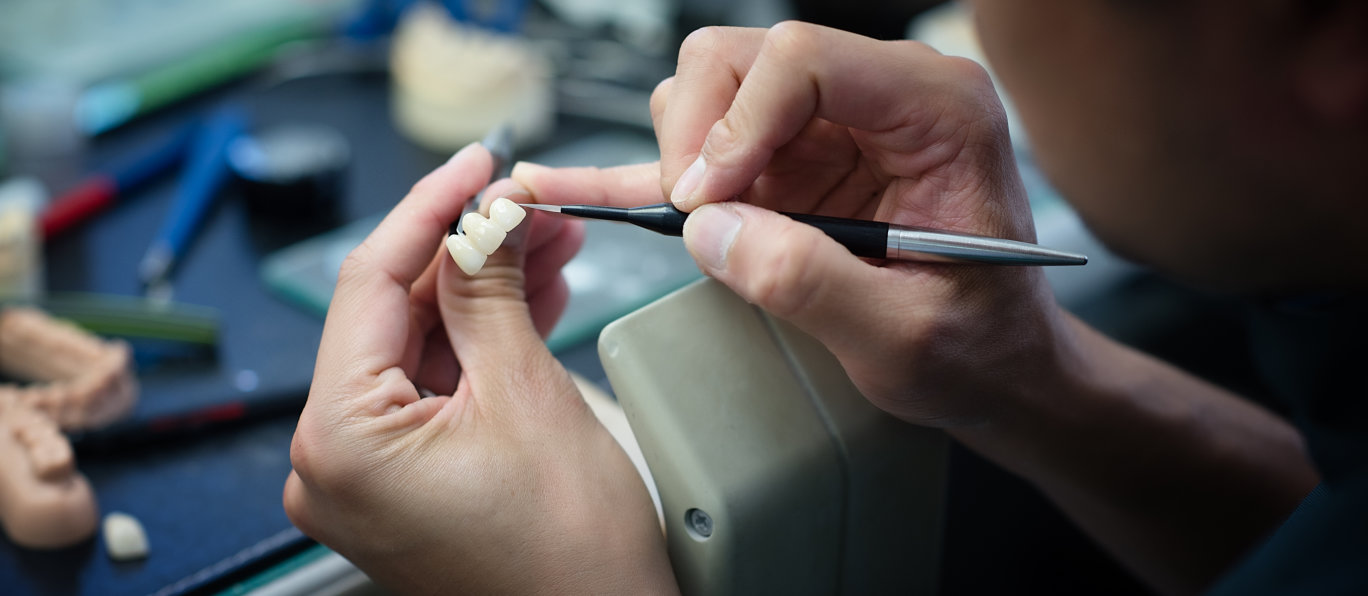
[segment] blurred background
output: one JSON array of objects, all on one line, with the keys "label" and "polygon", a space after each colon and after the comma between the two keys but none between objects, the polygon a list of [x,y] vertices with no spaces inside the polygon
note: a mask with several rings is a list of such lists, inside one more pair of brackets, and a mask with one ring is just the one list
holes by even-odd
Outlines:
[{"label": "blurred background", "polygon": [[[656,159],[647,100],[656,83],[672,74],[681,38],[704,25],[768,26],[785,19],[807,20],[883,39],[918,38],[949,54],[979,56],[970,21],[960,6],[933,1],[809,0],[452,0],[442,3],[405,0],[4,0],[0,5],[0,222],[0,302],[32,304],[101,335],[131,343],[142,393],[131,416],[106,428],[71,434],[79,469],[90,478],[103,512],[126,511],[142,521],[152,550],[145,560],[113,562],[99,537],[56,551],[27,551],[0,537],[0,590],[6,594],[182,594],[279,589],[292,576],[297,593],[346,592],[356,573],[292,528],[279,505],[291,434],[308,389],[323,318],[341,260],[419,177],[502,122],[514,126],[514,158],[556,166],[610,166]],[[1043,245],[1092,255],[1088,267],[1049,272],[1061,302],[1101,330],[1250,396],[1266,394],[1253,380],[1238,325],[1224,301],[1177,288],[1111,256],[1093,240],[1032,164],[1029,142],[1014,126],[1015,142]],[[1027,485],[957,447],[952,453],[940,591],[949,594],[997,592],[1135,593],[1143,590]],[[699,277],[680,241],[605,222],[590,222],[585,249],[565,270],[574,296],[550,343],[568,367],[611,392],[597,359],[595,340],[603,324]]]}]

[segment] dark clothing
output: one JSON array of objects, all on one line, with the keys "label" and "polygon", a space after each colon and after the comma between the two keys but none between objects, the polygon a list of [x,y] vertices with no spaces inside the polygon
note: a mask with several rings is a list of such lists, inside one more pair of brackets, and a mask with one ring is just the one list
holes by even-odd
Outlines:
[{"label": "dark clothing", "polygon": [[1286,400],[1293,419],[1306,440],[1313,459],[1322,477],[1322,484],[1311,493],[1280,528],[1214,587],[1211,594],[1368,594],[1368,347],[1368,300],[1339,297],[1315,297],[1260,307],[1251,319],[1250,335],[1256,361],[1271,387]]}]

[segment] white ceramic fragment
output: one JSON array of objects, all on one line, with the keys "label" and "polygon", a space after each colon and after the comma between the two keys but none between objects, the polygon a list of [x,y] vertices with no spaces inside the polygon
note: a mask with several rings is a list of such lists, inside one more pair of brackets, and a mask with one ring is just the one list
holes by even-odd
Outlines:
[{"label": "white ceramic fragment", "polygon": [[484,265],[487,255],[474,247],[464,235],[452,234],[447,237],[446,246],[457,265],[463,272],[470,276],[475,275]]},{"label": "white ceramic fragment", "polygon": [[502,197],[495,200],[490,206],[489,220],[507,232],[511,232],[526,216],[525,210],[507,197]]},{"label": "white ceramic fragment", "polygon": [[112,560],[119,561],[126,561],[144,558],[148,555],[149,547],[146,533],[138,520],[129,514],[118,512],[113,512],[105,516],[103,523],[103,533],[107,551]]}]

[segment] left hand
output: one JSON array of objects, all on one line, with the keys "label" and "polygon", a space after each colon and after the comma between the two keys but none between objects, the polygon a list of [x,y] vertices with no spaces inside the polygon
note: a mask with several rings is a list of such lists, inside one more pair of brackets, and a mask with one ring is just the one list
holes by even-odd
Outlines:
[{"label": "left hand", "polygon": [[[381,584],[404,593],[640,593],[676,590],[652,501],[627,456],[589,410],[566,371],[544,346],[543,338],[569,295],[558,270],[580,246],[582,227],[558,218],[531,216],[509,238],[474,278],[461,274],[441,244],[447,228],[490,174],[489,154],[473,144],[424,179],[345,261],[324,329],[312,387],[290,451],[294,469],[285,485],[284,504],[290,519],[305,532],[345,556]],[[419,386],[436,392],[436,397],[420,398]],[[505,182],[503,195],[517,189]]]}]

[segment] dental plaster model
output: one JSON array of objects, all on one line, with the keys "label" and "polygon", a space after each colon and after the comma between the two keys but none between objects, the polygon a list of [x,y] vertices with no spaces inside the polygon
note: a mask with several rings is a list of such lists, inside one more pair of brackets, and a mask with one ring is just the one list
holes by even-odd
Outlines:
[{"label": "dental plaster model", "polygon": [[137,384],[130,370],[131,355],[128,346],[121,342],[106,341],[68,324],[58,321],[35,309],[18,307],[0,309],[0,374],[16,379],[34,383],[24,387],[0,386],[17,395],[19,400],[51,417],[63,429],[72,430],[96,428],[116,420],[130,411],[136,400]]},{"label": "dental plaster model", "polygon": [[102,525],[102,532],[108,554],[114,561],[126,561],[145,558],[149,551],[148,541],[145,531],[139,521],[131,515],[120,512],[113,512],[105,516]]},{"label": "dental plaster model", "polygon": [[526,216],[525,210],[507,198],[498,198],[490,206],[488,218],[476,213],[465,214],[461,222],[464,235],[454,234],[447,237],[446,246],[457,265],[468,275],[473,276],[482,268],[488,256],[498,249],[506,237]]},{"label": "dental plaster model", "polygon": [[503,122],[511,125],[516,147],[526,147],[548,137],[554,127],[556,111],[556,80],[550,55],[542,46],[518,36],[499,34],[452,19],[450,12],[433,3],[418,3],[406,10],[392,36],[390,46],[391,112],[400,133],[421,145],[446,154],[483,137],[489,129]]},{"label": "dental plaster model", "polygon": [[71,445],[50,418],[22,401],[14,388],[0,387],[0,524],[9,538],[17,545],[38,549],[61,548],[81,542],[94,533],[98,519],[97,504],[87,479],[76,470]]}]

